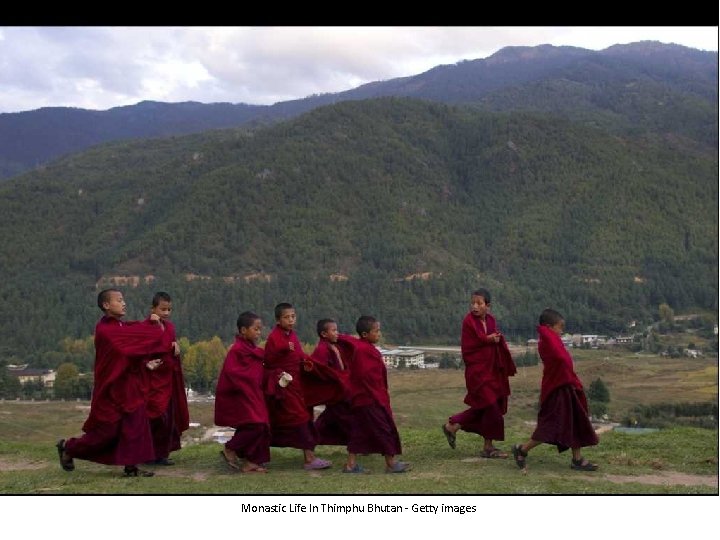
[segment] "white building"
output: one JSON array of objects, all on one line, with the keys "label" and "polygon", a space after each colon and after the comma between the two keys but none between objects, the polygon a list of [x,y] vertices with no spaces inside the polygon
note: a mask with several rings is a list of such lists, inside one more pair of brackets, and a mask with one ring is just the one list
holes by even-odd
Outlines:
[{"label": "white building", "polygon": [[401,364],[406,368],[417,367],[415,368],[424,369],[424,352],[419,350],[411,349],[395,349],[389,350],[377,347],[382,355],[385,365],[389,368],[398,368]]},{"label": "white building", "polygon": [[18,365],[11,364],[6,367],[9,374],[17,378],[22,385],[32,382],[41,382],[45,388],[52,388],[54,385],[56,377],[56,371],[49,369],[41,369],[29,368],[28,364]]}]

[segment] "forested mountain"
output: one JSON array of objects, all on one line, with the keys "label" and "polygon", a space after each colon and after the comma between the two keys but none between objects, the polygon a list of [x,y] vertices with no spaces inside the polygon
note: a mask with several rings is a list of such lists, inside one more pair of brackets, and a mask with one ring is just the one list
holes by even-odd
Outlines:
[{"label": "forested mountain", "polygon": [[269,326],[272,307],[279,301],[293,301],[299,310],[301,339],[312,342],[315,319],[335,316],[347,332],[361,312],[379,316],[388,342],[456,342],[471,289],[486,285],[495,295],[494,308],[506,333],[532,337],[537,314],[550,305],[565,313],[570,330],[619,331],[632,319],[647,318],[664,301],[676,309],[693,306],[717,309],[718,241],[718,151],[685,134],[617,133],[539,112],[491,112],[409,99],[385,98],[337,103],[261,130],[232,129],[156,140],[105,144],[0,184],[0,228],[4,243],[0,271],[0,356],[26,358],[56,346],[60,338],[88,336],[99,313],[94,304],[98,288],[118,283],[130,301],[129,318],[144,317],[153,291],[166,289],[174,296],[179,334],[198,340],[217,334],[229,341],[239,310],[258,309]]},{"label": "forested mountain", "polygon": [[0,179],[41,165],[56,157],[112,140],[186,134],[216,128],[263,124],[294,117],[317,107],[341,101],[393,96],[413,97],[453,104],[471,104],[487,110],[520,110],[550,112],[592,126],[624,134],[652,132],[688,136],[704,145],[717,146],[718,54],[651,41],[617,46],[599,52],[573,47],[507,47],[487,58],[436,67],[420,75],[370,83],[345,92],[318,95],[268,106],[221,103],[212,104],[143,102],[136,105],[99,111],[65,108],[46,108],[33,111],[0,115]]}]

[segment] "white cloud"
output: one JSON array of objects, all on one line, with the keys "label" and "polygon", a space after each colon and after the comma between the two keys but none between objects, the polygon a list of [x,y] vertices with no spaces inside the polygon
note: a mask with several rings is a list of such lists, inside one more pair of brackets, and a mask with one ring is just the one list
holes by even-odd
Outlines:
[{"label": "white cloud", "polygon": [[346,90],[367,82],[417,74],[438,65],[489,56],[504,46],[549,44],[601,49],[614,44],[645,40],[672,42],[708,50],[717,50],[718,28],[642,27],[421,27],[236,27],[188,28],[8,27],[0,30],[0,113],[59,105],[103,109],[145,100],[174,101],[194,100],[203,102],[222,101],[268,104],[284,100],[301,98],[311,94]]}]

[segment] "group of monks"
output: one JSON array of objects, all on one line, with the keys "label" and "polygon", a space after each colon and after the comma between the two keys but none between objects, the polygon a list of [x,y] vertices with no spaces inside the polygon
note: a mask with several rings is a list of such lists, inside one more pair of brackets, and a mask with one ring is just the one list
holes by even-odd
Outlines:
[{"label": "group of monks", "polygon": [[[345,473],[369,472],[357,461],[360,455],[383,454],[387,473],[402,473],[411,469],[410,464],[397,459],[402,445],[390,404],[386,367],[376,344],[381,338],[380,322],[371,316],[361,316],[356,323],[357,337],[339,333],[336,321],[326,318],[317,322],[318,345],[310,355],[305,354],[295,331],[296,313],[292,304],[282,303],[275,307],[275,324],[263,349],[258,346],[264,326],[260,317],[249,310],[240,314],[237,321],[237,335],[219,374],[215,396],[215,424],[236,429],[219,454],[229,469],[246,473],[266,473],[271,459],[269,447],[288,447],[302,450],[304,470],[330,469],[332,463],[315,455],[316,445],[346,445],[347,459],[341,470]],[[95,328],[95,379],[90,412],[80,438],[61,439],[56,445],[63,470],[74,470],[74,458],[124,466],[124,476],[152,476],[154,472],[139,468],[138,464],[173,465],[169,453],[180,448],[180,435],[190,424],[179,352],[174,327],[169,318],[173,304],[167,292],[155,294],[148,319],[124,323],[126,307],[121,291],[107,288],[98,295],[98,305],[104,314]],[[461,348],[465,369],[467,410],[451,416],[441,428],[451,448],[455,449],[458,430],[480,434],[484,441],[481,458],[508,458],[508,454],[494,446],[493,441],[504,440],[504,421],[510,393],[509,377],[517,372],[506,342],[489,310],[491,299],[487,289],[472,292],[470,310],[462,323]],[[544,310],[538,327],[540,355],[544,365],[538,426],[528,443],[511,447],[517,466],[524,468],[528,451],[543,442],[556,445],[560,451],[572,448],[572,469],[593,471],[598,467],[581,457],[580,448],[598,443],[588,418],[587,405],[581,382],[574,372],[572,360],[560,340],[565,320],[554,310]],[[326,407],[315,420],[313,410],[318,404]]]},{"label": "group of monks", "polygon": [[167,293],[159,292],[153,297],[150,315],[143,321],[125,322],[126,306],[122,293],[114,289],[107,289],[98,294],[98,307],[105,313],[96,326],[94,338],[95,345],[94,384],[89,416],[82,428],[84,433],[81,437],[58,441],[57,448],[62,468],[67,471],[74,470],[73,457],[110,465],[124,465],[124,476],[153,476],[154,472],[138,468],[137,464],[172,465],[169,454],[181,447],[180,434],[189,427],[189,416],[179,349],[173,324],[169,319],[173,302]]},{"label": "group of monks", "polygon": [[[471,294],[470,311],[463,320],[461,335],[461,352],[465,366],[466,396],[464,401],[470,408],[449,417],[442,429],[451,448],[455,449],[457,432],[461,430],[482,435],[484,442],[480,456],[484,458],[507,458],[509,454],[494,446],[493,440],[504,440],[504,416],[507,412],[510,392],[509,378],[517,372],[504,336],[498,329],[495,318],[490,314],[491,294],[485,289],[478,289]],[[540,404],[536,429],[526,443],[512,445],[512,453],[516,464],[522,469],[526,469],[526,458],[531,449],[543,443],[557,446],[559,453],[572,448],[571,469],[585,471],[595,471],[599,467],[582,457],[581,448],[598,444],[598,440],[589,418],[587,401],[582,384],[574,369],[572,358],[562,343],[561,336],[566,325],[561,313],[548,308],[541,313],[538,326],[538,351],[543,364],[543,375],[541,383]]]},{"label": "group of monks", "polygon": [[[288,447],[302,450],[304,470],[320,470],[330,468],[333,463],[315,456],[316,445],[345,445],[349,455],[342,471],[348,473],[362,473],[367,471],[357,460],[358,454],[380,454],[385,457],[386,473],[401,473],[410,469],[410,464],[395,459],[401,452],[400,437],[393,419],[388,389],[386,368],[379,350],[374,346],[381,334],[379,321],[369,316],[359,317],[356,327],[359,338],[338,333],[337,323],[331,319],[319,320],[317,326],[319,343],[311,355],[305,354],[295,331],[296,311],[290,303],[280,303],[275,308],[276,324],[268,336],[264,350],[257,345],[262,331],[262,320],[253,312],[241,313],[237,321],[238,335],[226,358],[218,379],[215,402],[215,424],[234,427],[236,432],[219,453],[229,468],[244,472],[265,473],[270,459],[269,447]],[[313,410],[316,405],[324,405],[325,409],[315,421]]]}]

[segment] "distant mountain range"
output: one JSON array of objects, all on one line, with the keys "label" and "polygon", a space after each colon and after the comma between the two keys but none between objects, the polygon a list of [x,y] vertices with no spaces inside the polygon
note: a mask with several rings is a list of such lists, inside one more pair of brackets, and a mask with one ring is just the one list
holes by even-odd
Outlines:
[{"label": "distant mountain range", "polygon": [[144,101],[136,105],[97,111],[60,107],[44,108],[32,111],[0,114],[0,178],[6,178],[43,165],[55,158],[109,141],[190,134],[212,129],[246,126],[250,128],[294,117],[318,107],[342,101],[392,96],[419,98],[443,103],[472,105],[487,110],[519,110],[548,112],[618,133],[656,132],[687,137],[703,145],[717,147],[718,62],[716,53],[653,42],[641,42],[628,45],[617,45],[599,52],[573,47],[508,47],[487,58],[436,67],[420,75],[370,83],[345,92],[325,94],[264,106],[222,103],[165,103]]}]

